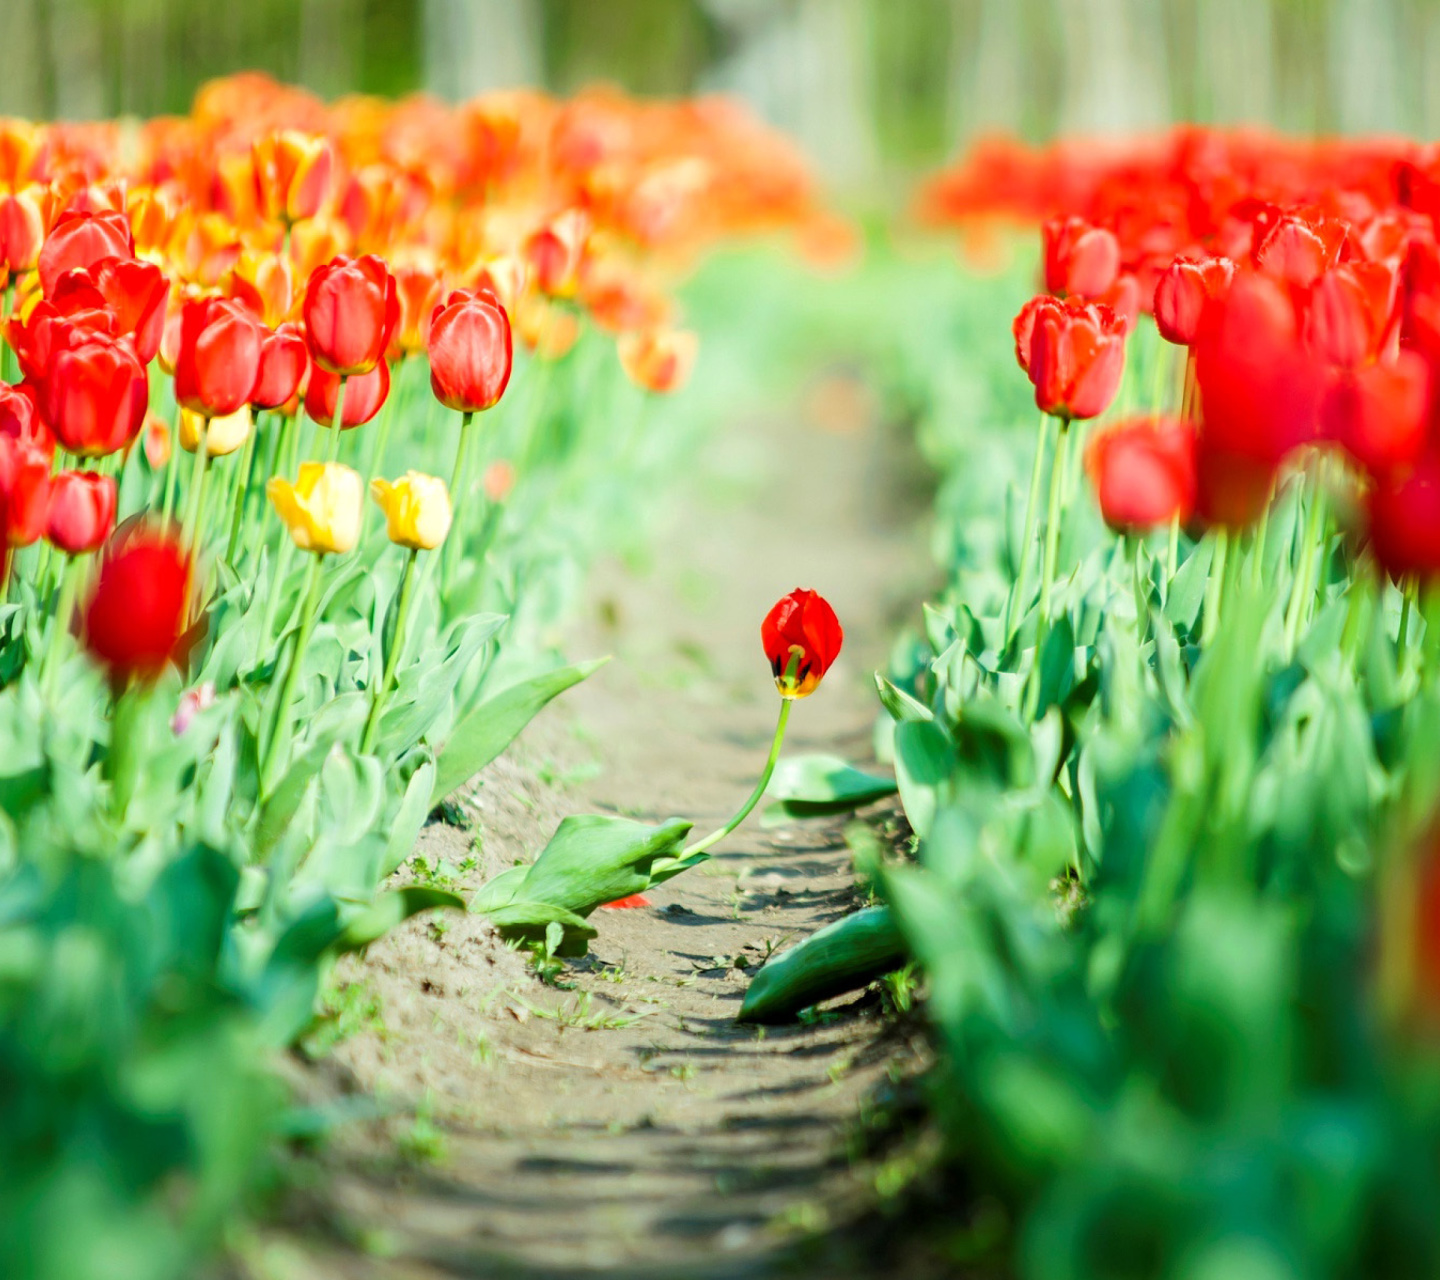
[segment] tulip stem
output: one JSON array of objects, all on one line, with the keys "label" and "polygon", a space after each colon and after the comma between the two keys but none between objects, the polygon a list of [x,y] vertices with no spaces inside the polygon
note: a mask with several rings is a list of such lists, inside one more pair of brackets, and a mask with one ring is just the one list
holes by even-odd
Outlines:
[{"label": "tulip stem", "polygon": [[343,428],[343,412],[346,390],[347,378],[343,375],[339,377],[335,408],[330,429],[332,433],[327,442],[325,462],[331,465],[337,460],[341,435]]},{"label": "tulip stem", "polygon": [[363,734],[360,750],[362,755],[370,753],[380,722],[380,718],[404,649],[406,627],[413,593],[414,572],[418,551],[412,548],[409,552],[400,585],[395,627],[389,650],[385,657],[383,674],[380,682],[372,688],[371,708]]},{"label": "tulip stem", "polygon": [[237,492],[235,500],[226,559],[233,567],[235,563],[240,534],[253,478],[256,453],[256,442],[260,426],[260,417],[258,413],[248,436],[237,472],[236,483]]},{"label": "tulip stem", "polygon": [[1309,598],[1314,588],[1312,578],[1325,515],[1323,496],[1318,468],[1307,477],[1304,495],[1307,504],[1306,521],[1302,535],[1301,547],[1285,618],[1285,651],[1287,658],[1293,656],[1298,644],[1300,629],[1304,619]]},{"label": "tulip stem", "polygon": [[1201,647],[1208,647],[1218,632],[1220,604],[1228,554],[1229,534],[1223,526],[1217,531],[1214,551],[1205,591],[1201,637]]},{"label": "tulip stem", "polygon": [[62,573],[59,600],[52,621],[51,631],[40,674],[42,688],[48,695],[52,691],[68,634],[79,580],[79,557],[67,555]]},{"label": "tulip stem", "polygon": [[1061,417],[1059,421],[1059,432],[1052,460],[1046,523],[1041,592],[1039,606],[1039,618],[1042,625],[1048,621],[1051,609],[1051,598],[1058,560],[1060,515],[1064,484],[1067,435],[1070,424],[1068,419]]},{"label": "tulip stem", "polygon": [[459,551],[451,548],[463,546],[465,538],[462,516],[465,507],[468,487],[465,482],[473,434],[472,427],[473,412],[463,412],[461,430],[450,488],[452,511],[451,533],[441,554],[443,558],[441,578],[441,598],[447,593],[454,570],[454,560]]},{"label": "tulip stem", "polygon": [[[722,827],[700,840],[686,847],[679,855],[679,859],[686,859],[705,852],[733,832],[752,811],[766,790],[778,761],[794,698],[782,697],[778,720],[767,761],[754,790],[739,811]],[[792,657],[791,667],[795,667],[796,659]]]},{"label": "tulip stem", "polygon": [[162,511],[164,523],[168,525],[174,513],[178,482],[178,455],[180,451],[179,439],[182,408],[177,403],[174,422],[171,431],[166,468],[165,486]]},{"label": "tulip stem", "polygon": [[189,492],[187,496],[187,507],[183,530],[183,543],[194,553],[200,535],[199,524],[203,509],[203,501],[207,475],[209,417],[202,416],[199,421],[198,436]]},{"label": "tulip stem", "polygon": [[382,476],[391,428],[394,402],[398,394],[399,371],[402,365],[397,364],[391,394],[387,396],[377,425],[373,444],[365,475],[367,485],[375,479]]},{"label": "tulip stem", "polygon": [[273,776],[276,752],[282,739],[288,739],[289,721],[305,652],[308,646],[313,629],[319,601],[324,554],[315,554],[310,569],[301,612],[300,625],[290,657],[271,735],[261,772],[262,786],[268,791],[267,780]]},{"label": "tulip stem", "polygon": [[1168,535],[1166,567],[1166,590],[1165,597],[1168,602],[1170,588],[1178,570],[1179,514],[1171,518]]},{"label": "tulip stem", "polygon": [[1015,579],[1007,600],[1005,616],[1004,638],[1007,645],[1018,625],[1017,610],[1024,610],[1030,556],[1035,537],[1035,521],[1037,513],[1049,430],[1049,416],[1042,413],[1036,440],[1028,493],[1024,527]]}]

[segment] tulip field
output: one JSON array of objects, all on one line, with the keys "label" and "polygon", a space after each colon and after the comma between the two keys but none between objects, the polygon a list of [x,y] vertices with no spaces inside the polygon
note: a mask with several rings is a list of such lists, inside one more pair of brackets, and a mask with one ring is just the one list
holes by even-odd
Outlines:
[{"label": "tulip field", "polygon": [[[599,1075],[697,1112],[723,1095],[731,1135],[770,1103],[742,1090],[756,1054],[817,1055],[823,1166],[854,1166],[855,1202],[813,1187],[725,1226],[729,1174],[703,1196],[718,1225],[683,1259],[596,1240],[575,1266],[705,1275],[716,1250],[741,1249],[754,1269],[1073,1280],[1424,1276],[1440,1274],[1440,162],[1422,144],[1188,127],[1124,141],[986,142],[922,183],[902,216],[853,224],[828,205],[797,150],[727,101],[505,91],[462,102],[319,98],[253,74],[207,84],[184,118],[0,126],[0,1259],[0,1274],[53,1279],[290,1275],[256,1241],[279,1229],[355,1253],[334,1275],[489,1274],[488,1254],[364,1244],[288,1208],[360,1174],[311,1150],[354,1115],[408,1117],[404,1172],[382,1196],[398,1224],[431,1178],[454,1177],[446,1205],[467,1204],[464,1174],[445,1174],[444,1133],[527,1124],[495,1073],[547,1062],[536,1111]],[[605,574],[664,557],[666,501],[680,529],[766,530],[750,569],[786,582],[746,619],[741,688],[672,625],[709,698],[682,702],[685,739],[711,753],[692,778],[641,794],[543,780],[528,735],[616,676],[590,628],[638,668]],[[381,1098],[357,1051],[343,1100],[316,1104],[339,1001],[402,967],[396,940],[421,939],[465,975],[414,974],[428,996],[480,1001],[461,1110],[437,1123],[432,1095]],[[867,502],[911,459],[894,522],[928,541],[929,557],[861,564],[862,517],[821,513],[826,453],[850,459]],[[622,1117],[608,1090],[593,1095],[575,1162],[622,1169],[607,1142],[666,1142],[667,1123]],[[713,458],[747,434],[779,499],[717,507]],[[533,841],[480,830],[451,867],[425,841],[470,831],[485,806],[524,803],[547,796]],[[596,775],[635,755],[676,690],[652,677],[621,734],[594,746]],[[709,1084],[686,1062],[649,1066],[706,1023]],[[779,426],[810,379],[824,432]],[[383,1064],[403,1056],[372,1017],[352,1038]],[[437,1002],[422,1061],[457,1043]],[[769,907],[746,887],[762,839]],[[584,1216],[563,1188],[546,1214]]]}]

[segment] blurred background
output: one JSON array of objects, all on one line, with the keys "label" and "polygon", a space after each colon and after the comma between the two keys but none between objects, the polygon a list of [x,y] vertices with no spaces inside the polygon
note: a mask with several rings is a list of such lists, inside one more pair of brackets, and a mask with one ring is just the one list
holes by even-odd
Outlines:
[{"label": "blurred background", "polygon": [[451,99],[526,82],[564,91],[599,79],[648,93],[731,92],[798,139],[833,184],[870,190],[949,156],[975,133],[1002,129],[1041,139],[1062,130],[1129,131],[1179,119],[1264,122],[1303,131],[1440,133],[1440,41],[1440,0],[0,0],[0,45],[8,54],[0,88],[0,113],[65,118],[180,112],[203,80],[238,69],[258,68],[331,97],[355,90],[393,95],[424,89]]}]

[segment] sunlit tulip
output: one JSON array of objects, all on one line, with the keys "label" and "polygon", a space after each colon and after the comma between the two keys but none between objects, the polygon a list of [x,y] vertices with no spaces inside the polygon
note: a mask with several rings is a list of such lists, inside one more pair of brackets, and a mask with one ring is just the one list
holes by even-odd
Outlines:
[{"label": "sunlit tulip", "polygon": [[581,210],[571,209],[559,215],[530,235],[524,246],[524,255],[536,286],[549,297],[566,298],[573,297],[578,287],[580,267],[591,225],[589,216]]},{"label": "sunlit tulip", "polygon": [[[391,377],[387,362],[382,361],[369,372],[346,379],[342,429],[350,429],[367,424],[379,413],[389,395],[391,384]],[[316,422],[326,427],[333,427],[339,392],[339,376],[312,365],[304,398],[305,412]]]},{"label": "sunlit tulip", "polygon": [[411,470],[394,482],[379,478],[371,480],[370,493],[385,514],[389,540],[399,545],[416,550],[432,550],[443,542],[451,526],[452,512],[448,490],[443,480]]},{"label": "sunlit tulip", "polygon": [[1153,308],[1157,329],[1166,340],[1179,345],[1189,346],[1196,340],[1205,306],[1210,300],[1224,298],[1234,277],[1235,265],[1228,258],[1216,257],[1197,261],[1185,258],[1176,258],[1161,274],[1155,286]]},{"label": "sunlit tulip", "polygon": [[298,480],[293,483],[281,477],[272,477],[267,484],[267,494],[298,549],[321,554],[347,554],[358,542],[362,520],[363,484],[358,473],[342,464],[308,462],[301,465]]},{"label": "sunlit tulip", "polygon": [[443,286],[438,272],[425,267],[415,266],[401,266],[394,271],[400,310],[400,319],[393,335],[389,354],[392,359],[418,354],[426,348],[433,314],[443,295]]},{"label": "sunlit tulip", "polygon": [[1118,389],[1124,366],[1124,325],[1107,305],[1041,295],[1025,306],[1014,322],[1017,358],[1035,387],[1035,403],[1045,413],[1068,419],[1084,419],[1098,416],[1110,403]]},{"label": "sunlit tulip", "polygon": [[1121,264],[1121,250],[1116,236],[1108,229],[1091,225],[1082,218],[1072,217],[1047,221],[1042,228],[1045,288],[1055,295],[1073,295],[1090,300],[1102,300],[1117,282]]},{"label": "sunlit tulip", "polygon": [[807,696],[814,691],[839,654],[843,643],[843,630],[830,604],[815,591],[797,588],[777,602],[763,620],[761,631],[762,644],[782,698],[797,698]]},{"label": "sunlit tulip", "polygon": [[508,316],[493,295],[482,291],[456,290],[434,311],[428,343],[432,391],[442,404],[466,414],[488,410],[501,399],[509,380],[513,359],[512,336]]},{"label": "sunlit tulip", "polygon": [[620,335],[617,339],[617,351],[622,367],[631,381],[647,391],[663,394],[680,390],[688,380],[698,352],[698,336],[687,330],[660,329]]},{"label": "sunlit tulip", "polygon": [[105,542],[114,526],[117,502],[117,487],[114,478],[93,472],[65,471],[56,476],[52,484],[47,516],[46,536],[54,546],[72,556],[96,550]]},{"label": "sunlit tulip", "polygon": [[13,274],[32,270],[36,267],[40,250],[45,238],[52,197],[47,188],[32,186],[0,198],[0,265]]},{"label": "sunlit tulip", "polygon": [[132,677],[151,679],[157,677],[171,661],[177,659],[189,609],[191,570],[189,556],[181,544],[167,533],[141,528],[118,538],[105,555],[83,616],[83,635],[86,648],[121,683]]},{"label": "sunlit tulip", "polygon": [[253,169],[260,211],[268,218],[289,223],[316,216],[329,193],[334,158],[328,140],[291,130],[261,136],[252,146]]},{"label": "sunlit tulip", "polygon": [[263,328],[251,312],[234,300],[212,297],[183,304],[174,382],[176,400],[186,408],[213,418],[235,413],[249,401],[258,376]]},{"label": "sunlit tulip", "polygon": [[192,454],[198,451],[202,430],[204,434],[206,454],[210,457],[227,456],[239,450],[249,437],[253,426],[251,409],[247,404],[232,413],[208,418],[187,408],[182,408],[179,417],[179,438],[182,449]]},{"label": "sunlit tulip", "polygon": [[60,217],[46,239],[39,253],[37,263],[42,288],[48,296],[64,273],[75,268],[88,268],[105,257],[133,258],[134,244],[128,221],[121,212],[108,212],[91,214],[70,212]]},{"label": "sunlit tulip", "polygon": [[142,363],[147,364],[158,354],[166,318],[171,284],[159,267],[143,260],[111,257],[99,260],[86,269],[67,272],[57,282],[51,298],[55,306],[65,311],[67,293],[73,294],[81,306],[92,306],[97,302],[112,313],[115,321],[111,331],[117,336],[129,336]]},{"label": "sunlit tulip", "polygon": [[250,395],[250,404],[257,408],[276,408],[291,400],[304,384],[309,365],[308,347],[298,325],[286,322],[273,332],[266,332],[262,338],[257,379]]},{"label": "sunlit tulip", "polygon": [[232,268],[228,281],[228,291],[232,297],[245,303],[267,327],[276,328],[292,317],[296,302],[293,269],[288,259],[280,254],[245,248]]},{"label": "sunlit tulip", "polygon": [[395,280],[379,258],[369,255],[354,259],[341,256],[315,271],[308,281],[303,308],[306,335],[314,361],[319,368],[333,374],[352,375],[370,372],[383,358],[400,316]]}]

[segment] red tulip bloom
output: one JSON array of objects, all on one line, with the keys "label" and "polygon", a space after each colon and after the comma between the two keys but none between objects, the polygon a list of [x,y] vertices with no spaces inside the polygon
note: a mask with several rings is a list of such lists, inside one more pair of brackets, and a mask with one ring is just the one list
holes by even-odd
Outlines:
[{"label": "red tulip bloom", "polygon": [[1383,475],[1376,478],[1367,499],[1371,548],[1380,564],[1397,580],[1407,574],[1413,574],[1428,582],[1440,575],[1440,462],[1429,458],[1401,479]]},{"label": "red tulip bloom", "polygon": [[51,460],[44,452],[8,436],[0,435],[0,565],[5,562],[8,549],[30,545],[44,534],[50,497],[51,477]]},{"label": "red tulip bloom", "polygon": [[333,374],[348,375],[368,373],[382,360],[399,320],[399,305],[395,281],[380,258],[370,255],[352,259],[341,254],[309,276],[303,307],[304,324],[312,358],[318,367]]},{"label": "red tulip bloom", "polygon": [[1173,520],[1188,521],[1194,508],[1196,492],[1196,433],[1192,423],[1177,418],[1156,417],[1129,420],[1096,433],[1087,448],[1085,462],[1106,525],[1120,532],[1136,532],[1169,524]]},{"label": "red tulip bloom", "polygon": [[812,693],[840,653],[843,641],[843,631],[831,605],[815,591],[798,588],[777,602],[762,622],[761,632],[762,644],[782,697],[799,698]]},{"label": "red tulip bloom", "polygon": [[64,273],[75,268],[87,268],[102,259],[111,257],[134,258],[134,242],[128,221],[123,213],[112,211],[90,213],[68,212],[57,221],[40,251],[37,263],[43,292],[48,296]]},{"label": "red tulip bloom", "polygon": [[1321,359],[1348,369],[1379,356],[1399,333],[1399,275],[1393,268],[1379,263],[1355,262],[1342,264],[1321,276],[1310,291],[1305,323],[1305,339],[1311,351]]},{"label": "red tulip bloom", "polygon": [[148,364],[158,353],[165,324],[171,284],[160,268],[151,262],[136,259],[106,258],[92,265],[87,273],[117,319],[117,334],[131,336],[141,363]]},{"label": "red tulip bloom", "polygon": [[400,319],[391,341],[388,357],[393,360],[416,354],[426,349],[434,313],[443,300],[442,281],[436,272],[424,267],[408,266],[395,270]]},{"label": "red tulip bloom", "polygon": [[70,335],[76,345],[64,347],[53,354],[41,388],[41,409],[59,444],[73,454],[88,457],[108,455],[125,447],[135,439],[144,423],[149,397],[148,377],[128,340],[76,330]]},{"label": "red tulip bloom", "polygon": [[1018,360],[1035,387],[1037,406],[1045,413],[1072,420],[1096,417],[1109,405],[1119,387],[1124,365],[1124,324],[1107,305],[1041,295],[1025,305],[1013,325]]},{"label": "red tulip bloom", "polygon": [[309,366],[308,348],[298,325],[288,321],[273,332],[267,332],[262,336],[257,380],[250,393],[250,404],[256,408],[275,408],[284,404],[294,396],[301,386]]},{"label": "red tulip bloom", "polygon": [[1195,342],[1207,302],[1225,297],[1235,274],[1235,265],[1229,258],[1218,257],[1198,261],[1181,257],[1175,259],[1161,274],[1156,284],[1153,303],[1153,311],[1158,331],[1168,342],[1189,347]]},{"label": "red tulip bloom", "polygon": [[1423,357],[1412,351],[1401,351],[1394,361],[1370,363],[1357,369],[1340,371],[1329,384],[1321,404],[1321,424],[1323,435],[1338,442],[1362,466],[1373,472],[1389,470],[1415,463],[1426,446],[1430,396],[1430,369]]},{"label": "red tulip bloom", "polygon": [[113,679],[122,683],[133,675],[143,679],[157,677],[169,662],[177,658],[188,609],[192,570],[186,550],[172,536],[143,528],[116,541],[104,557],[84,615],[84,642],[90,653],[110,670]]},{"label": "red tulip bloom", "polygon": [[117,501],[117,487],[114,479],[95,472],[65,471],[56,476],[52,484],[47,521],[47,537],[54,546],[72,556],[96,550],[105,542],[114,526]]},{"label": "red tulip bloom", "polygon": [[1091,225],[1078,216],[1047,221],[1042,228],[1045,286],[1052,295],[1071,295],[1094,300],[1102,299],[1115,284],[1120,271],[1121,255],[1119,242],[1112,231]]},{"label": "red tulip bloom", "polygon": [[55,440],[39,409],[37,388],[28,382],[15,385],[0,383],[0,437],[7,437],[31,448],[40,450],[48,459],[54,456]]},{"label": "red tulip bloom", "polygon": [[431,388],[441,404],[464,413],[482,412],[497,403],[506,389],[512,368],[513,352],[511,328],[507,314],[490,292],[478,290],[456,290],[433,313],[428,346],[431,365]]},{"label": "red tulip bloom", "polygon": [[1294,286],[1306,289],[1337,261],[1347,235],[1345,223],[1312,211],[1297,210],[1278,214],[1266,227],[1264,219],[1257,223],[1257,236],[1253,257],[1256,266],[1272,277]]},{"label": "red tulip bloom", "polygon": [[333,156],[328,140],[287,129],[258,138],[251,146],[257,205],[265,217],[290,223],[316,216],[330,190],[333,167]]},{"label": "red tulip bloom", "polygon": [[0,265],[15,275],[35,268],[46,233],[46,224],[52,198],[46,188],[32,186],[0,198]]},{"label": "red tulip bloom", "polygon": [[223,417],[236,412],[249,402],[258,377],[263,327],[243,305],[231,299],[212,297],[184,303],[182,310],[175,375],[175,397],[182,406],[207,417]]},{"label": "red tulip bloom", "polygon": [[[369,423],[376,415],[389,395],[391,380],[388,364],[382,360],[368,373],[346,378],[342,429],[350,429]],[[315,421],[326,427],[333,427],[340,380],[338,376],[317,366],[312,366],[304,400],[306,413]]]},{"label": "red tulip bloom", "polygon": [[1272,464],[1223,448],[1202,430],[1196,444],[1195,472],[1196,480],[1195,517],[1205,525],[1237,530],[1247,528],[1256,522],[1270,501],[1274,487],[1275,469]]},{"label": "red tulip bloom", "polygon": [[534,233],[525,241],[523,253],[538,288],[550,297],[572,297],[578,289],[580,268],[590,230],[590,219],[583,210],[571,209],[559,215]]}]

